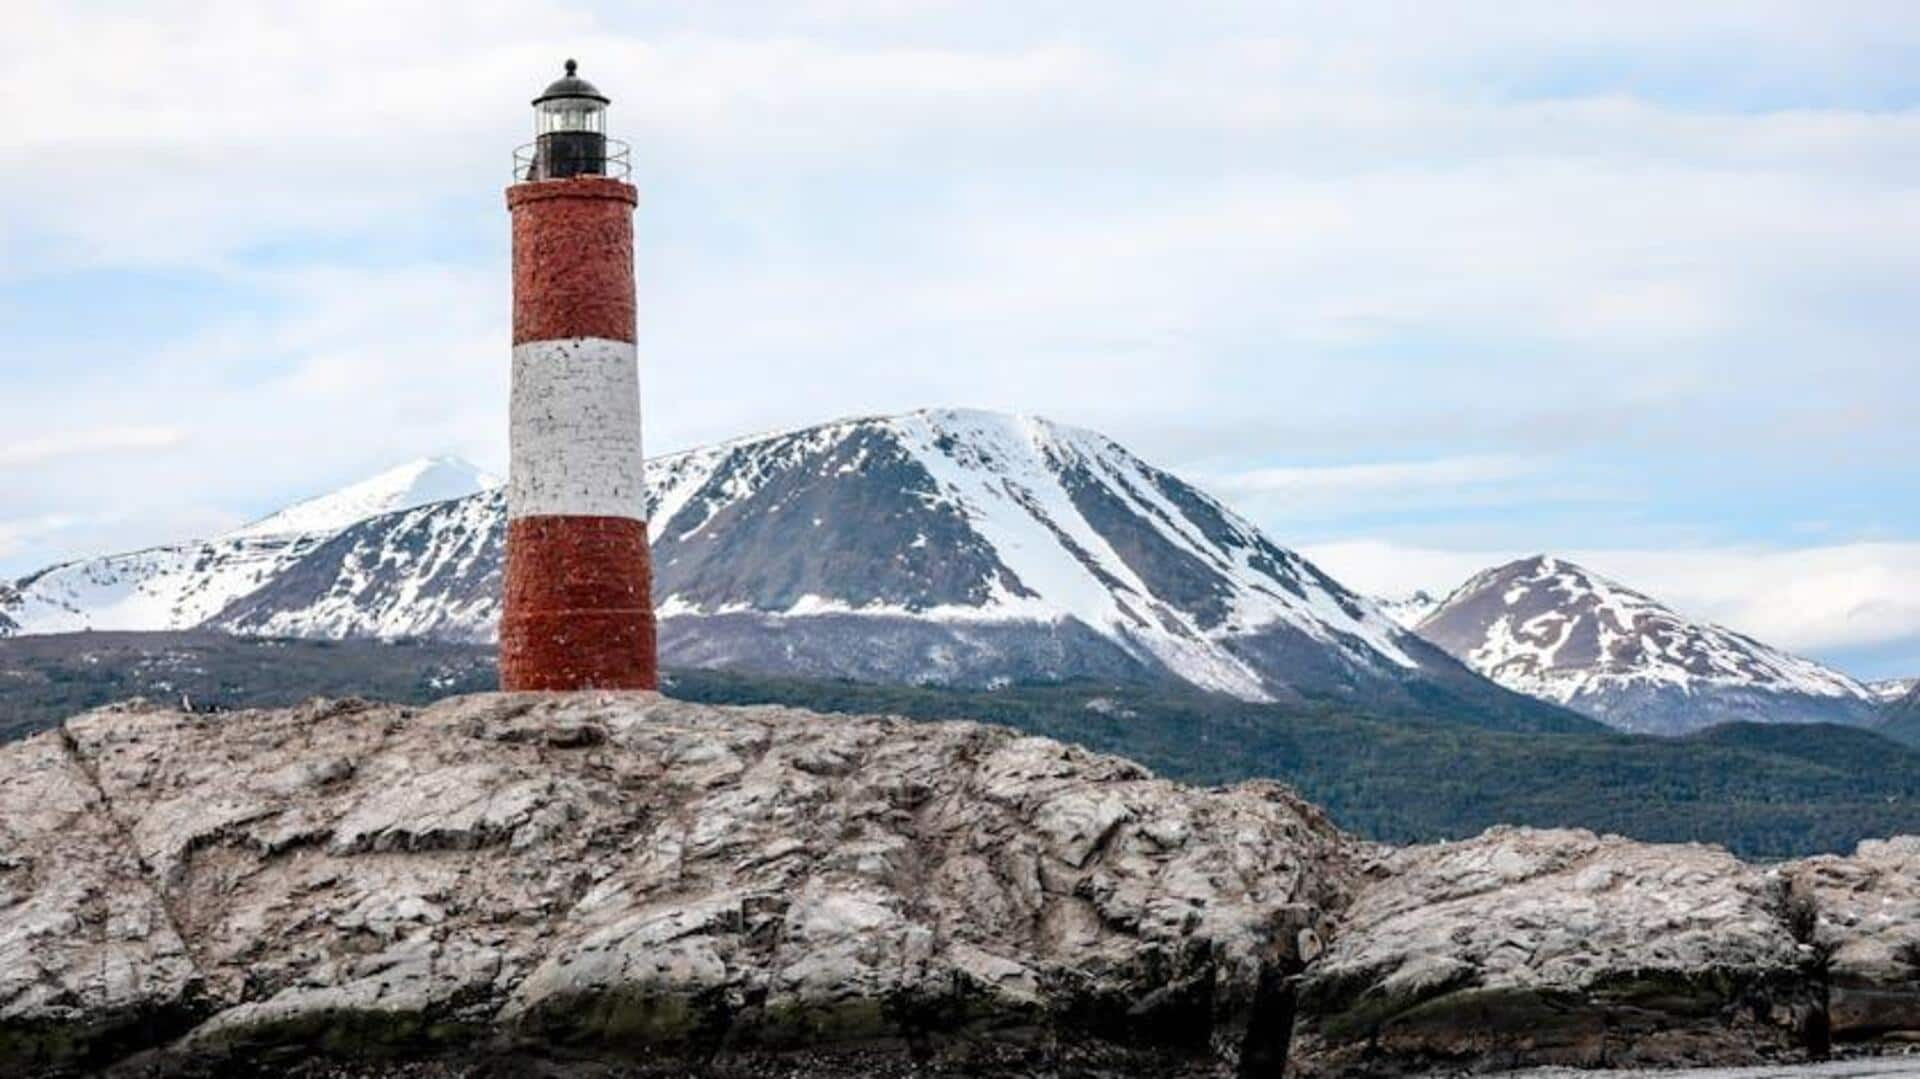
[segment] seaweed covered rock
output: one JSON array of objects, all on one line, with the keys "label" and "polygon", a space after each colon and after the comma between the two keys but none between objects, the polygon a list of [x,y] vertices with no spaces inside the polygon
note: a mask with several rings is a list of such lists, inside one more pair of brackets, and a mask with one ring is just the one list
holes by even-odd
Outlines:
[{"label": "seaweed covered rock", "polygon": [[121,1060],[127,1069],[280,1068],[316,1055],[371,1059],[499,1052],[597,1059],[707,1061],[767,1051],[891,1045],[926,1057],[978,1044],[1089,1045],[1266,1074],[1285,1052],[1290,1001],[1282,988],[1357,882],[1351,843],[1317,811],[1270,782],[1199,792],[1155,779],[1131,763],[984,725],[820,716],[778,707],[716,708],[633,694],[460,697],[419,712],[351,702],[209,717],[136,707],[94,712],[0,754],[0,1074],[63,1074]]},{"label": "seaweed covered rock", "polygon": [[1643,844],[1581,831],[1498,828],[1466,841],[1394,851],[1373,868],[1377,879],[1348,908],[1329,952],[1311,968],[1301,990],[1294,1053],[1301,1075],[1420,1074],[1433,1069],[1489,1069],[1538,1065],[1609,1066],[1727,1065],[1800,1058],[1821,1051],[1821,993],[1815,951],[1794,934],[1783,880],[1712,847]]},{"label": "seaweed covered rock", "polygon": [[1788,866],[1799,917],[1810,924],[1811,936],[1825,961],[1828,984],[1828,1015],[1834,1041],[1850,1043],[1876,1041],[1920,1042],[1920,837],[1908,836],[1891,840],[1862,842],[1853,856],[1811,858]]}]

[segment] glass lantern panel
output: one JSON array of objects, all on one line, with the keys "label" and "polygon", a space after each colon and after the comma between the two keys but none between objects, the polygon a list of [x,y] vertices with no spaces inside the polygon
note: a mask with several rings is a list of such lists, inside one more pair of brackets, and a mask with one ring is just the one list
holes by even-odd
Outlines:
[{"label": "glass lantern panel", "polygon": [[565,132],[581,132],[602,133],[604,129],[604,111],[598,102],[581,99],[562,99],[543,103],[539,116],[538,133]]}]

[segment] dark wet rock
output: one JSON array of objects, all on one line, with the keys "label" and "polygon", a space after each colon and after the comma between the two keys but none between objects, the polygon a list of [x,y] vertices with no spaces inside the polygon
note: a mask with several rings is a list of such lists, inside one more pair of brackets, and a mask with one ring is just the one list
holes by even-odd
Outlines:
[{"label": "dark wet rock", "polygon": [[1881,1041],[1920,1042],[1920,837],[1909,836],[1886,841],[1864,841],[1851,857],[1816,857],[1788,866],[1800,928],[1812,941],[1826,963],[1829,988],[1828,1016],[1834,1041],[1844,1043]]}]

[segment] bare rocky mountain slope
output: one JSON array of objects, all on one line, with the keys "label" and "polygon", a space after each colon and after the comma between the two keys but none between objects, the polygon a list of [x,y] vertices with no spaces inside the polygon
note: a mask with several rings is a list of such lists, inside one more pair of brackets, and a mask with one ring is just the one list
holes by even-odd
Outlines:
[{"label": "bare rocky mountain slope", "polygon": [[98,711],[0,751],[0,1074],[312,1072],[316,1061],[438,1060],[450,1074],[620,1064],[635,1074],[769,1074],[756,1061],[821,1075],[916,1073],[1250,1075],[1410,1074],[1436,1067],[1783,1062],[1920,1034],[1920,839],[1865,844],[1856,855],[1753,868],[1709,847],[1643,845],[1581,833],[1499,829],[1463,843],[1395,850],[1354,840],[1276,783],[1196,790],[1153,778],[1137,765],[989,726],[691,705],[645,694],[462,697],[421,710],[346,702],[208,718],[136,706]]},{"label": "bare rocky mountain slope", "polygon": [[1868,726],[1881,721],[1880,703],[1866,686],[1841,673],[1718,626],[1690,620],[1649,597],[1566,560],[1540,556],[1486,570],[1468,581],[1417,622],[1416,632],[1502,686],[1567,707],[1627,731],[1674,735],[1729,722],[1832,722]]}]

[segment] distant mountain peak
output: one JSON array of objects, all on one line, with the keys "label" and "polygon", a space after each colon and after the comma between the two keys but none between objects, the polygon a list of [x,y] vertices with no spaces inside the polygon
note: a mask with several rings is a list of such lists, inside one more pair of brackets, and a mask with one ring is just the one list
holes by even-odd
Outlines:
[{"label": "distant mountain peak", "polygon": [[233,537],[291,535],[338,531],[370,517],[464,497],[501,485],[499,478],[454,455],[418,458],[332,492],[304,500],[229,533]]},{"label": "distant mountain peak", "polygon": [[1417,624],[1420,634],[1501,685],[1576,709],[1628,729],[1673,733],[1737,719],[1761,721],[1812,720],[1871,722],[1872,696],[1866,687],[1844,674],[1720,626],[1689,619],[1647,595],[1567,559],[1543,554],[1506,563],[1475,575]]},{"label": "distant mountain peak", "polygon": [[1867,690],[1877,699],[1884,703],[1891,703],[1899,701],[1920,689],[1920,678],[1910,677],[1878,680],[1867,683]]},{"label": "distant mountain peak", "polygon": [[1441,599],[1423,589],[1405,595],[1377,597],[1375,601],[1384,612],[1402,627],[1413,630],[1441,603]]},{"label": "distant mountain peak", "polygon": [[497,486],[498,480],[460,458],[441,456],[414,460],[326,495],[308,499],[221,537],[183,542],[56,565],[0,589],[0,636],[98,630],[170,630],[194,627],[243,596],[270,583],[334,535],[371,516],[467,497]]}]

